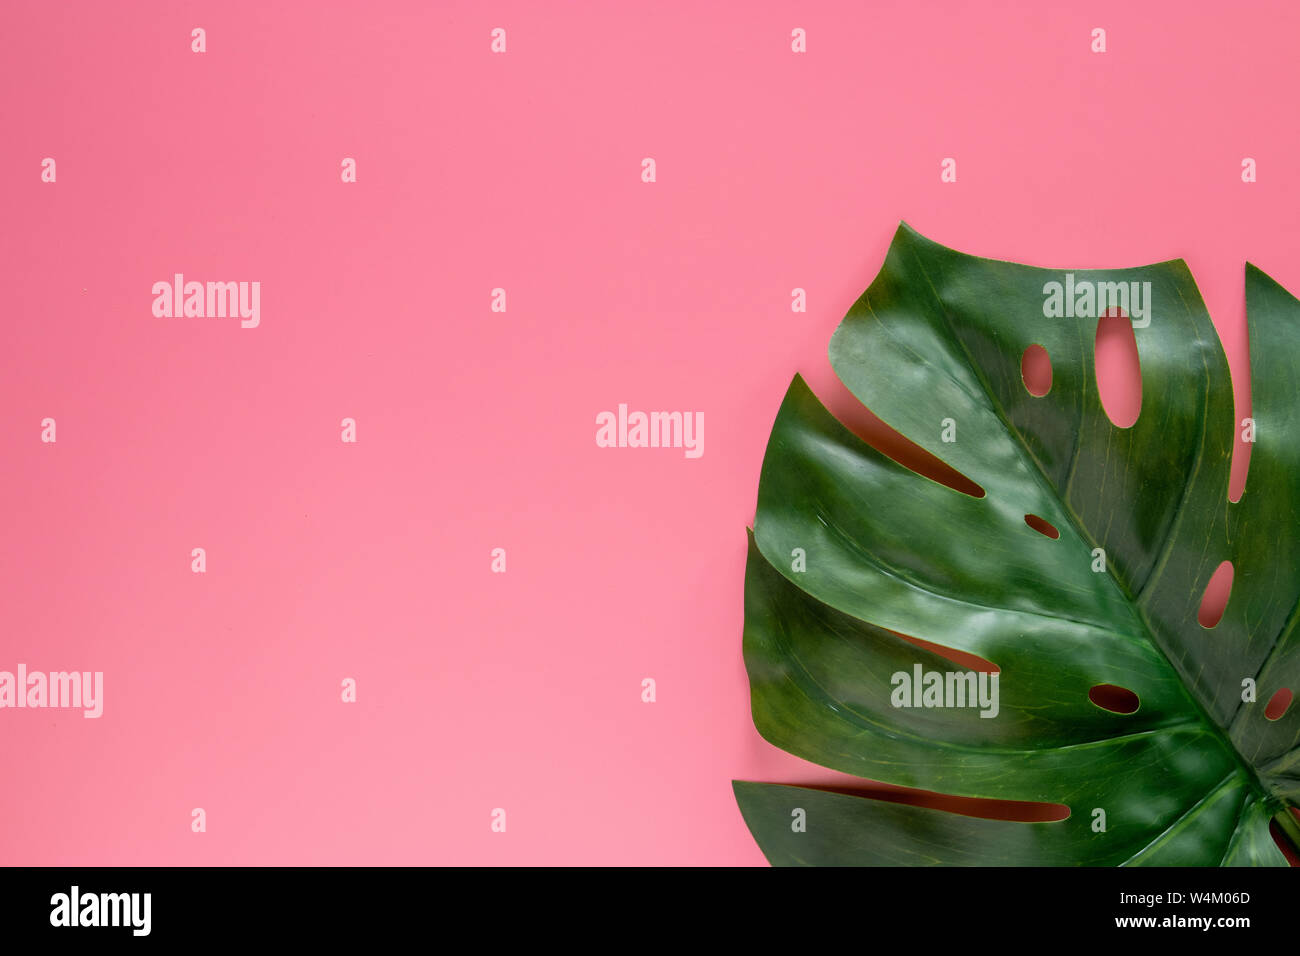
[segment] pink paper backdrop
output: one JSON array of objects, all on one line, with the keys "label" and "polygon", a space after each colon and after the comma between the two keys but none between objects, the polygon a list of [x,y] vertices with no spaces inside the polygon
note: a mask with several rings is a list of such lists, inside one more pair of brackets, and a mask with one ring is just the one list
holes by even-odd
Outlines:
[{"label": "pink paper backdrop", "polygon": [[[1224,338],[1243,415],[1247,403],[1243,260],[1300,290],[1295,50],[1300,13],[1291,3],[898,3],[39,3],[8,1],[0,12],[0,200],[6,303],[0,359],[3,531],[0,541],[0,668],[103,670],[104,717],[59,710],[0,710],[0,862],[16,864],[761,864],[731,797],[731,778],[821,782],[837,778],[765,744],[751,725],[740,645],[745,542],[768,428],[796,370],[848,421],[870,422],[830,373],[825,347],[841,316],[878,270],[899,219],[964,252],[1076,269],[1186,258]],[[705,413],[705,454],[596,448],[593,417],[618,405]],[[261,281],[261,323],[153,316],[151,286],[179,271],[191,279]],[[808,313],[791,313],[791,288],[807,289]],[[958,160],[958,182],[940,183],[942,158]],[[340,182],[341,158],[357,159],[358,182]],[[1241,182],[1242,157],[1257,159],[1258,183]],[[357,703],[340,702],[342,678],[358,680]],[[1090,52],[1092,28],[1107,29],[1108,52]],[[357,420],[357,444],[340,442],[342,418]],[[507,29],[507,53],[490,52],[492,28]],[[43,418],[57,419],[57,444],[39,440]],[[192,548],[207,549],[207,573],[191,573]],[[642,678],[657,680],[658,702],[641,703]],[[807,54],[790,52],[794,27],[807,30]],[[507,289],[507,313],[489,310],[494,287]],[[494,547],[507,549],[507,573],[490,572]],[[657,183],[641,182],[642,158],[657,160]],[[207,52],[191,53],[192,28],[206,29]],[[207,832],[190,832],[194,807],[207,811]],[[41,182],[43,158],[56,159],[57,182]],[[507,832],[490,830],[495,807],[507,810]]]}]

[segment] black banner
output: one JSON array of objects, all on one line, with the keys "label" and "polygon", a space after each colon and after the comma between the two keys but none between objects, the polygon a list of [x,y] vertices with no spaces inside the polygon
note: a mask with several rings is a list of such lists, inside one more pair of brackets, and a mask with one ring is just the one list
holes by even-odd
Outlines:
[{"label": "black banner", "polygon": [[492,939],[521,932],[540,941],[562,935],[628,941],[639,934],[694,933],[702,926],[725,936],[765,935],[777,929],[813,937],[848,932],[866,942],[891,927],[911,926],[927,944],[950,939],[1038,940],[1043,937],[1174,942],[1195,934],[1220,941],[1274,939],[1292,925],[1300,885],[1295,870],[911,869],[823,870],[592,869],[292,868],[13,868],[0,871],[0,917],[7,942],[122,944],[267,941],[400,943],[415,933],[445,938],[453,927],[470,928]]}]

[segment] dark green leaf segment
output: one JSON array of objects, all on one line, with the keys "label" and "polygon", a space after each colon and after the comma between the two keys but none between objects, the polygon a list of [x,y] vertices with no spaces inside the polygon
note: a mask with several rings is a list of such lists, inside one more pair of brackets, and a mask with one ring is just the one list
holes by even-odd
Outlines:
[{"label": "dark green leaf segment", "polygon": [[[1143,384],[1140,415],[1128,429],[1113,425],[1102,406],[1095,369],[1096,315],[1051,315],[1048,290],[1068,273],[958,254],[902,225],[879,274],[849,312],[830,342],[830,359],[839,378],[883,421],[978,484],[986,493],[977,498],[912,471],[865,443],[838,422],[796,376],[776,417],[763,465],[746,572],[744,650],[755,724],[766,740],[802,758],[859,777],[952,795],[1065,804],[1067,819],[1030,823],[993,820],[806,788],[737,781],[735,797],[754,837],[772,864],[973,865],[1286,865],[1268,827],[1273,820],[1294,838],[1298,831],[1290,808],[1300,803],[1300,704],[1269,720],[1265,708],[1283,688],[1300,695],[1300,526],[1300,303],[1258,269],[1246,266],[1253,422],[1236,421],[1228,366],[1198,288],[1181,259],[1133,269],[1069,271],[1073,288],[1146,289],[1146,318],[1134,328]],[[998,669],[996,714],[947,697],[900,702],[901,675],[961,672],[960,665],[899,635],[983,657]],[[1228,560],[1235,572],[1222,620],[1209,629],[1197,621],[1200,599],[1215,569]],[[1053,372],[1047,394],[1031,395],[1022,377],[1021,357],[1035,343],[1047,349]],[[1247,485],[1240,502],[1229,502],[1229,465],[1238,433],[1253,441]],[[1140,702],[1130,714],[1104,709],[1089,697],[1098,684],[1127,688]],[[1051,523],[1055,539],[1029,525],[1028,514]]]}]

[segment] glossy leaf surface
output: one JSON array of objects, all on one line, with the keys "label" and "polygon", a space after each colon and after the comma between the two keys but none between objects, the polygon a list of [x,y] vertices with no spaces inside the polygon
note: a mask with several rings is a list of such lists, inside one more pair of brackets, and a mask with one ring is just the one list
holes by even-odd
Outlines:
[{"label": "glossy leaf surface", "polygon": [[[1286,865],[1269,820],[1296,833],[1288,808],[1300,802],[1300,707],[1269,720],[1264,708],[1282,687],[1300,691],[1300,637],[1295,633],[1300,580],[1300,303],[1261,272],[1247,266],[1254,444],[1246,490],[1237,504],[1227,498],[1236,429],[1229,369],[1197,287],[1182,260],[1118,271],[1050,270],[964,255],[925,239],[902,225],[879,275],[846,316],[830,343],[831,364],[849,389],[883,421],[984,489],[977,498],[910,471],[842,427],[797,376],[776,417],[763,466],[746,573],[744,650],[756,726],[768,741],[800,757],[858,777],[953,795],[1066,804],[1071,815],[1055,822],[1006,822],[801,788],[736,782],[736,800],[762,851],[775,864],[1190,865]],[[1115,427],[1102,404],[1094,363],[1099,304],[1079,297],[1071,317],[1044,314],[1053,281],[1073,290],[1105,288],[1112,303],[1126,289],[1142,376],[1141,413],[1129,428]],[[979,656],[997,667],[997,715],[969,706],[899,707],[896,675],[964,670],[899,635]],[[1222,617],[1212,629],[1197,623],[1201,597],[1212,574],[1226,560],[1234,566],[1233,588]],[[1046,349],[1052,375],[1045,395],[1030,393],[1021,361],[1034,344]],[[1098,685],[1137,696],[1137,709],[1123,714],[1098,705]]]}]

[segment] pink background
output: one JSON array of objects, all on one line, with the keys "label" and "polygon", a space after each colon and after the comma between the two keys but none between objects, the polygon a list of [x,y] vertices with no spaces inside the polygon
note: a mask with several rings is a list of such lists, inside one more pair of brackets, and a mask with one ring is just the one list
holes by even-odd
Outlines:
[{"label": "pink background", "polygon": [[[0,540],[0,668],[104,670],[105,716],[58,710],[0,710],[0,862],[15,864],[762,864],[730,794],[732,777],[802,783],[838,778],[766,745],[752,728],[740,646],[745,539],[770,422],[795,371],[841,415],[869,434],[872,421],[833,378],[825,353],[831,331],[880,266],[898,220],[963,251],[1054,267],[1128,266],[1184,256],[1223,335],[1243,415],[1247,401],[1243,261],[1300,290],[1294,4],[1095,3],[1068,12],[1045,4],[795,3],[9,3],[0,11],[0,199],[6,303],[1,359],[4,530]],[[705,454],[596,448],[594,416],[618,406],[705,412]],[[262,326],[244,331],[234,319],[154,318],[151,284],[178,271],[195,280],[260,280]],[[507,574],[489,572],[491,548],[508,549]],[[358,159],[358,183],[340,183],[342,157]],[[208,573],[190,573],[191,548],[207,548]],[[358,444],[340,442],[341,418],[358,420]],[[58,419],[57,445],[39,441],[43,417]],[[1092,27],[1108,30],[1108,53],[1090,53]],[[358,680],[358,703],[339,702],[342,678]],[[958,183],[940,183],[942,158],[958,160]],[[791,28],[807,29],[808,53],[790,52]],[[495,26],[508,30],[508,53],[488,51]],[[640,702],[641,678],[658,681],[658,703]],[[793,287],[808,290],[808,313],[790,312]],[[1258,183],[1240,181],[1244,156],[1258,160]],[[507,314],[488,310],[496,286],[508,290]],[[490,832],[492,808],[508,810],[507,833]],[[190,832],[191,808],[207,810],[207,833]],[[189,51],[194,26],[207,29],[207,53]],[[657,159],[658,182],[640,182],[645,156]],[[45,156],[57,159],[57,183],[39,180]]]}]

